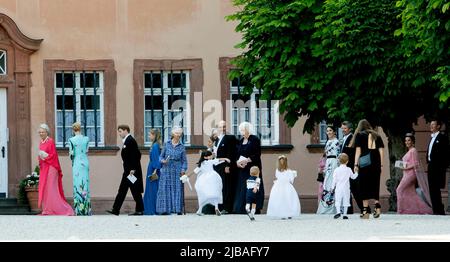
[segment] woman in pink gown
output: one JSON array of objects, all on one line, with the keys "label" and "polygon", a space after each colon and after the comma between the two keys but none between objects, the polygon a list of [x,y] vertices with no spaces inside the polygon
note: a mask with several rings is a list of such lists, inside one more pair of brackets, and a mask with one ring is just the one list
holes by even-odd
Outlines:
[{"label": "woman in pink gown", "polygon": [[38,204],[42,211],[41,215],[64,215],[71,216],[75,214],[72,208],[67,202],[64,195],[62,184],[62,173],[54,141],[48,136],[50,132],[49,127],[45,124],[41,124],[39,128],[39,133],[41,140],[39,147],[39,154],[38,158],[40,167],[39,190],[39,197]]},{"label": "woman in pink gown", "polygon": [[431,204],[428,186],[428,180],[420,165],[417,151],[414,146],[415,142],[414,134],[408,133],[405,136],[405,143],[408,151],[402,159],[403,163],[403,176],[399,185],[396,190],[397,194],[397,214],[433,214]]}]

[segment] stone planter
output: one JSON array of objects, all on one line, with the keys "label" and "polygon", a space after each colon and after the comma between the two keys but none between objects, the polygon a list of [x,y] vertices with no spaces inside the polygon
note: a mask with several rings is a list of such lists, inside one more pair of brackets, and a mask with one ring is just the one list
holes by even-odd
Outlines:
[{"label": "stone planter", "polygon": [[41,212],[41,209],[38,208],[38,202],[39,194],[38,187],[25,187],[25,190],[29,205],[32,212]]}]

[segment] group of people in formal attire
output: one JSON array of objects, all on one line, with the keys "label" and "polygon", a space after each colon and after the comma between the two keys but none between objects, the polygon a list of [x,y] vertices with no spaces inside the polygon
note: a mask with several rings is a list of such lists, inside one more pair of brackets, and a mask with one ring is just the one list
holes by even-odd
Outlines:
[{"label": "group of people in formal attire", "polygon": [[[347,213],[353,214],[352,195],[361,212],[360,217],[367,220],[372,213],[374,218],[379,218],[381,214],[381,205],[379,201],[380,181],[384,152],[384,144],[379,134],[366,119],[360,120],[354,134],[352,132],[352,126],[350,122],[344,121],[341,126],[344,137],[340,142],[337,138],[335,126],[327,126],[327,140],[323,156],[319,163],[319,176],[318,205],[317,214],[335,214],[334,218],[338,218],[343,214],[343,218],[347,219]],[[414,146],[416,137],[411,133],[406,133],[405,138],[405,144],[407,151],[398,167],[403,171],[403,176],[396,190],[397,198],[397,214],[426,214],[445,215],[440,189],[445,187],[446,170],[450,163],[450,150],[447,136],[440,132],[442,123],[437,119],[430,122],[431,139],[428,145],[427,156],[428,170],[427,175],[419,160],[418,153]],[[370,199],[374,201],[374,210],[373,214],[369,204]]]},{"label": "group of people in formal attire", "polygon": [[[141,161],[141,154],[136,141],[131,135],[129,125],[118,125],[118,134],[122,140],[121,157],[123,161],[123,171],[118,191],[111,209],[106,211],[118,216],[129,188],[136,204],[135,212],[129,215],[155,215],[184,214],[184,186],[192,175],[196,176],[195,188],[198,199],[198,216],[207,213],[205,208],[209,205],[213,206],[215,215],[232,214],[248,214],[252,221],[255,214],[260,214],[264,203],[264,179],[261,158],[261,144],[259,138],[252,133],[252,125],[246,121],[239,125],[240,139],[233,135],[226,133],[226,122],[221,120],[209,139],[207,149],[200,153],[200,158],[193,173],[187,175],[188,166],[185,147],[182,142],[183,129],[179,127],[172,127],[171,138],[163,144],[159,130],[151,129],[148,135],[151,142],[147,172],[145,178],[145,193]],[[324,154],[319,165],[319,185],[317,214],[334,214],[334,218],[342,217],[348,219],[347,214],[353,214],[352,195],[361,212],[360,217],[366,219],[372,214],[375,219],[381,216],[381,206],[379,200],[380,182],[384,145],[380,135],[364,118],[359,123],[353,135],[351,122],[344,121],[341,126],[344,136],[341,141],[337,139],[336,127],[328,125]],[[39,132],[41,140],[39,147],[40,178],[39,185],[39,205],[42,210],[41,215],[92,215],[89,185],[88,137],[81,135],[81,123],[75,123],[71,126],[75,135],[69,139],[69,154],[72,161],[73,187],[73,207],[66,202],[62,185],[62,173],[54,141],[49,135],[51,129],[45,124],[40,125]],[[427,152],[428,174],[426,174],[419,160],[417,151],[414,146],[415,138],[412,133],[405,134],[405,144],[408,151],[402,159],[403,176],[397,190],[397,205],[399,214],[445,214],[440,191],[445,185],[445,174],[449,161],[449,149],[447,136],[440,132],[441,122],[433,120],[430,125],[432,136]],[[288,168],[288,158],[282,155],[278,157],[274,184],[270,193],[267,211],[268,216],[287,219],[301,215],[301,207],[298,194],[293,185],[297,172]],[[374,213],[369,206],[369,200],[374,200]]]}]

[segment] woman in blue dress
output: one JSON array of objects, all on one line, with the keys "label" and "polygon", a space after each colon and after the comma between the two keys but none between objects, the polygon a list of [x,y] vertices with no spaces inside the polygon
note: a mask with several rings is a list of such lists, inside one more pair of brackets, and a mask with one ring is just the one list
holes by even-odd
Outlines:
[{"label": "woman in blue dress", "polygon": [[184,188],[180,178],[187,171],[187,164],[186,151],[184,146],[181,142],[181,138],[183,130],[179,127],[174,127],[172,130],[171,140],[167,141],[164,146],[159,159],[162,165],[156,204],[156,212],[159,214],[167,214],[176,213],[181,215],[183,211],[184,201]]},{"label": "woman in blue dress", "polygon": [[156,215],[156,203],[158,188],[160,174],[161,164],[159,159],[161,151],[161,136],[159,130],[155,129],[151,129],[149,133],[149,138],[152,143],[151,149],[149,154],[150,156],[150,160],[148,164],[146,179],[146,185],[143,199],[144,205],[144,215]]},{"label": "woman in blue dress", "polygon": [[73,188],[73,196],[74,206],[75,212],[77,216],[86,216],[92,215],[90,197],[90,193],[89,186],[90,182],[89,177],[89,163],[87,155],[89,146],[89,137],[81,135],[81,125],[78,121],[72,125],[74,136],[69,139],[69,153],[72,160]]}]

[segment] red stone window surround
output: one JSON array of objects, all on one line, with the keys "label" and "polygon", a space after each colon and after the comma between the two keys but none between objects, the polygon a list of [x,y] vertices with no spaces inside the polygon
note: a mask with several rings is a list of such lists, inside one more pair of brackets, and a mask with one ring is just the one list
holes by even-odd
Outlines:
[{"label": "red stone window surround", "polygon": [[[155,71],[159,72],[164,71],[190,71],[189,81],[189,97],[190,103],[193,107],[198,106],[194,104],[194,93],[203,91],[203,70],[202,59],[134,59],[133,75],[134,97],[134,132],[138,145],[144,145],[144,132],[144,80],[144,73],[150,71]],[[195,150],[203,148],[203,135],[198,135],[194,133],[194,118],[197,118],[197,122],[199,116],[194,116],[195,112],[199,110],[191,109],[190,138],[190,145],[186,148]]]},{"label": "red stone window surround", "polygon": [[[45,108],[46,112],[45,116],[46,122],[49,126],[52,134],[55,134],[55,94],[54,90],[55,86],[55,73],[63,71],[99,71],[103,72],[104,82],[104,94],[103,92],[104,102],[104,146],[96,148],[90,148],[90,154],[111,154],[115,155],[120,148],[116,145],[117,138],[116,107],[116,95],[117,75],[113,60],[56,60],[48,59],[44,61],[44,77],[45,99]],[[58,150],[64,153],[69,150],[66,148],[58,148]]]},{"label": "red stone window surround", "polygon": [[[222,105],[226,105],[227,100],[230,99],[230,81],[228,77],[229,71],[237,68],[230,63],[232,57],[220,57],[219,59],[220,81],[221,91],[220,93],[222,94],[221,99]],[[283,116],[281,114],[279,117],[279,145],[262,146],[263,151],[281,151],[290,150],[294,147],[291,143],[291,130],[288,126],[283,120]],[[223,110],[223,119],[227,119],[227,114],[226,110]]]}]

